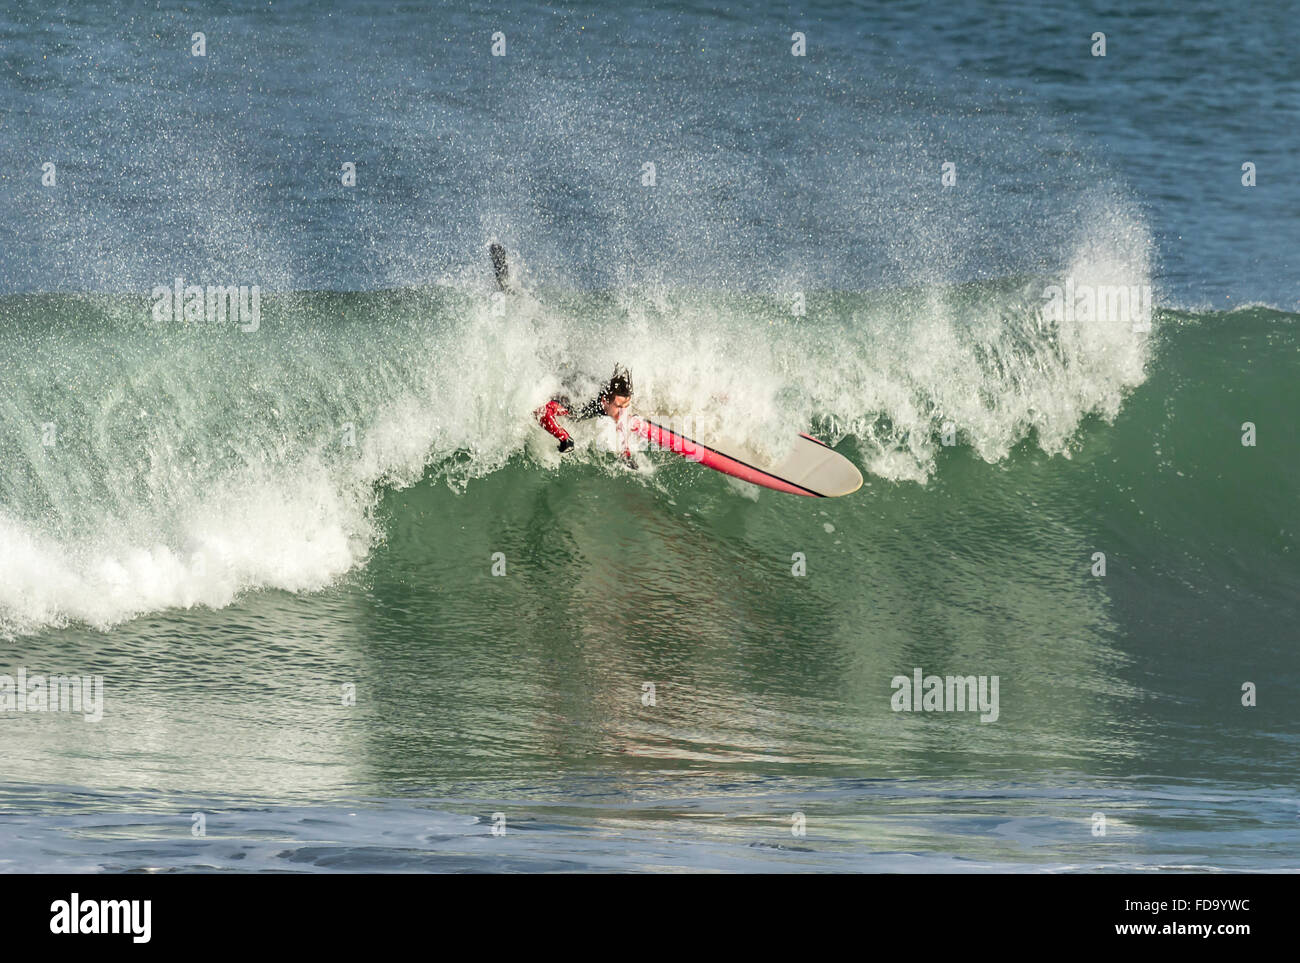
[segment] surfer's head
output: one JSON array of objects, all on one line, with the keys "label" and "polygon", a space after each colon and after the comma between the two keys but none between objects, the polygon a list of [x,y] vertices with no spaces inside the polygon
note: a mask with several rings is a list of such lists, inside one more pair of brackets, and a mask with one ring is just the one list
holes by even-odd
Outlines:
[{"label": "surfer's head", "polygon": [[632,393],[632,379],[629,371],[620,364],[616,364],[612,376],[602,390],[599,399],[604,411],[608,416],[617,418],[623,410],[629,406]]}]

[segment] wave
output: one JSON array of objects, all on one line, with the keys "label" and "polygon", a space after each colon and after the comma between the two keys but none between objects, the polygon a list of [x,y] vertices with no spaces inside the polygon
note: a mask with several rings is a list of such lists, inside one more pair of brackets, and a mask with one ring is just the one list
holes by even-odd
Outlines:
[{"label": "wave", "polygon": [[[177,606],[224,606],[249,589],[319,590],[361,565],[384,537],[375,509],[384,491],[428,480],[467,493],[472,481],[516,463],[530,471],[557,471],[562,460],[529,412],[576,376],[594,380],[620,361],[635,371],[638,408],[775,451],[773,441],[810,427],[882,480],[925,484],[939,470],[946,441],[995,463],[1028,441],[1049,454],[1071,456],[1087,418],[1113,419],[1146,376],[1166,315],[1151,308],[1134,323],[1051,316],[1043,298],[1054,277],[1019,278],[864,293],[780,290],[768,295],[646,285],[601,292],[539,289],[522,298],[495,297],[479,277],[387,292],[265,294],[260,328],[251,334],[232,324],[157,322],[147,298],[115,295],[21,295],[0,300],[5,323],[2,487],[0,496],[0,631],[12,636],[79,621],[102,629],[144,612]],[[1108,222],[1080,238],[1064,275],[1077,284],[1148,285],[1147,239],[1138,221]],[[609,464],[597,429],[584,425],[579,451],[564,460],[591,467]]]}]

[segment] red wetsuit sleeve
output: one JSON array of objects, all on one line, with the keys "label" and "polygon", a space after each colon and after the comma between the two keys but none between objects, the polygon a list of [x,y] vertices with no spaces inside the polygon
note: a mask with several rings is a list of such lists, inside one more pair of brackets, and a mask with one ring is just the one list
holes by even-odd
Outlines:
[{"label": "red wetsuit sleeve", "polygon": [[556,438],[562,441],[570,438],[569,433],[557,423],[556,418],[570,414],[568,410],[559,400],[551,400],[534,412],[539,425]]}]

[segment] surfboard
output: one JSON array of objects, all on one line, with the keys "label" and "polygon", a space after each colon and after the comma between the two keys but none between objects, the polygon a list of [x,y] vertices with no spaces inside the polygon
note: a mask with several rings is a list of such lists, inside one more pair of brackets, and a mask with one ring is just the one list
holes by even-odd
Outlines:
[{"label": "surfboard", "polygon": [[850,494],[861,487],[863,479],[859,469],[845,457],[814,437],[801,433],[794,441],[788,454],[774,464],[769,464],[762,458],[742,445],[715,439],[703,440],[691,438],[673,430],[646,416],[631,415],[628,427],[657,447],[671,451],[707,467],[758,486],[799,495],[815,497],[838,497]]}]

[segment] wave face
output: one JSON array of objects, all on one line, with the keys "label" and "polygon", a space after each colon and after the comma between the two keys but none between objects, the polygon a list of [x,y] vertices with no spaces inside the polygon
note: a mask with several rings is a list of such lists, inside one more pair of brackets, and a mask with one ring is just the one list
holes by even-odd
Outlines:
[{"label": "wave face", "polygon": [[[127,785],[159,728],[201,747],[193,765],[161,776],[172,790],[331,794],[342,784],[382,795],[476,779],[484,797],[500,798],[498,732],[516,732],[514,780],[567,781],[552,759],[616,759],[615,766],[706,765],[718,798],[735,772],[805,771],[851,781],[876,772],[913,780],[946,764],[976,780],[1031,764],[1084,769],[1118,781],[1064,801],[1070,819],[1136,775],[1239,780],[1244,757],[1253,779],[1280,786],[1294,769],[1294,732],[1263,745],[1235,702],[1239,674],[1294,685],[1290,631],[1300,593],[1295,532],[1297,450],[1293,420],[1298,315],[1260,306],[1220,313],[1156,310],[1150,333],[1092,331],[1039,318],[1038,282],[1018,281],[884,295],[817,294],[796,323],[782,305],[728,294],[679,293],[659,303],[621,296],[546,292],[511,309],[480,287],[264,298],[261,330],[155,324],[146,299],[46,296],[5,299],[4,487],[0,539],[0,612],[24,665],[102,671],[122,707],[103,724],[134,749],[88,764],[80,755],[49,760],[50,728],[32,723],[13,740],[17,771],[44,769],[57,784]],[[560,383],[558,357],[600,372],[617,357],[635,368],[639,402],[685,417],[698,405],[734,432],[812,426],[870,472],[863,490],[846,499],[811,500],[748,488],[666,452],[647,456],[653,471],[626,473],[590,430],[563,460],[527,414]],[[905,723],[889,709],[889,679],[913,668],[1002,675],[1004,720],[996,729]],[[340,672],[374,695],[365,725],[318,710]],[[627,680],[670,679],[674,703],[649,735]],[[942,348],[911,342],[941,301],[970,322]],[[290,767],[260,749],[269,733],[314,747]],[[1254,645],[1248,671],[1224,640],[1239,636]],[[808,556],[808,578],[790,577],[794,551]],[[508,559],[509,578],[487,575],[496,551]],[[1090,574],[1096,551],[1107,554],[1107,577]],[[763,804],[796,807],[802,789]],[[599,791],[626,792],[622,770]],[[1016,816],[1039,818],[1037,795]]]}]

